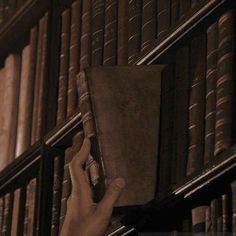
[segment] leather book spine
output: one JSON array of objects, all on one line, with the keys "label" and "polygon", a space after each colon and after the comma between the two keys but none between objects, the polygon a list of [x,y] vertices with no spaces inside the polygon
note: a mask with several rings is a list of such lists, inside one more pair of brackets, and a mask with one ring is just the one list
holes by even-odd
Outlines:
[{"label": "leather book spine", "polygon": [[216,155],[228,148],[229,148],[232,143],[232,117],[233,89],[233,69],[235,64],[234,45],[235,37],[234,33],[235,31],[234,14],[234,10],[229,10],[221,16],[218,22],[219,26],[218,64],[216,91],[216,120],[215,149],[214,154]]},{"label": "leather book spine", "polygon": [[3,24],[4,20],[4,5],[3,0],[0,0],[0,25]]},{"label": "leather book spine", "polygon": [[211,211],[210,207],[208,207],[206,208],[205,217],[205,231],[206,235],[210,235],[211,229]]},{"label": "leather book spine", "polygon": [[235,236],[236,234],[236,181],[235,181],[231,183],[232,200],[232,236]]},{"label": "leather book spine", "polygon": [[216,90],[217,70],[218,38],[218,24],[217,22],[208,27],[207,32],[207,62],[206,84],[206,106],[205,111],[206,109],[205,116],[205,139],[204,164],[208,163],[214,156],[215,133],[215,129],[216,107]]},{"label": "leather book spine", "polygon": [[155,0],[143,0],[142,9],[142,34],[141,39],[142,37],[141,46],[141,51],[145,51],[152,43],[155,40],[156,36],[156,30],[157,28],[156,23],[157,19],[156,17],[157,11],[156,13],[157,8],[156,3],[157,5],[157,1]]},{"label": "leather book spine", "polygon": [[59,76],[58,87],[58,91],[57,112],[57,124],[59,124],[63,122],[66,118],[67,108],[67,92],[68,80],[69,60],[69,56],[70,36],[70,23],[71,13],[70,9],[65,9],[67,10],[64,10],[61,16],[61,34],[60,39],[61,37],[60,56]]},{"label": "leather book spine", "polygon": [[119,0],[118,3],[118,30],[117,49],[117,64],[120,65],[127,65],[128,63],[128,1],[126,0]]},{"label": "leather book spine", "polygon": [[221,196],[222,204],[222,228],[223,236],[225,236],[229,231],[230,233],[230,218],[231,220],[230,213],[230,207],[231,207],[229,194],[224,194]]},{"label": "leather book spine", "polygon": [[79,46],[81,27],[81,2],[80,0],[76,0],[72,5],[71,16],[71,28],[70,47],[69,68],[68,86],[67,97],[67,117],[69,117],[75,110],[77,106],[77,100],[76,85],[75,80],[76,76],[79,71],[79,66],[80,44]]},{"label": "leather book spine", "polygon": [[0,234],[2,231],[3,224],[3,220],[4,206],[4,199],[3,195],[0,199]]},{"label": "leather book spine", "polygon": [[91,62],[92,66],[102,65],[103,63],[103,54],[104,40],[104,36],[105,10],[105,1],[103,0],[92,0],[92,37]]},{"label": "leather book spine", "polygon": [[142,1],[140,0],[129,0],[128,5],[128,64],[131,64],[134,59],[139,53],[141,49],[141,42],[142,22]]},{"label": "leather book spine", "polygon": [[116,64],[117,62],[117,31],[118,11],[118,1],[116,0],[105,0],[105,20],[104,39],[104,44],[103,61],[103,65],[109,65],[111,66]]},{"label": "leather book spine", "polygon": [[191,7],[191,0],[180,0],[180,9],[179,7],[180,11],[179,9],[180,17],[183,17],[188,11]]},{"label": "leather book spine", "polygon": [[171,0],[171,26],[176,24],[176,23],[179,18],[179,4],[180,4],[179,0]]},{"label": "leather book spine", "polygon": [[81,33],[81,45],[80,50],[81,54],[80,55],[80,70],[81,70],[87,67],[91,64],[91,21],[92,7],[91,9],[92,0],[83,0],[82,13]]},{"label": "leather book spine", "polygon": [[192,211],[192,229],[193,235],[204,235],[205,232],[206,222],[205,220],[206,210],[208,207],[209,206],[198,206],[200,207],[193,208]]},{"label": "leather book spine", "polygon": [[222,214],[222,208],[221,199],[214,199],[210,201],[212,202],[210,204],[211,212],[211,232],[213,235],[217,233],[218,231],[218,229],[219,225],[217,221],[218,221]]},{"label": "leather book spine", "polygon": [[170,0],[161,0],[157,1],[157,38],[158,40],[162,40],[163,38],[167,33],[170,26],[170,11],[171,7],[170,4]]},{"label": "leather book spine", "polygon": [[204,34],[193,38],[190,44],[190,50],[191,54],[190,59],[190,76],[191,86],[190,90],[189,113],[189,135],[188,154],[187,169],[186,174],[188,176],[194,173],[199,170],[203,167],[204,143],[205,113],[205,83],[206,81],[205,76],[205,72],[206,46],[205,42],[206,38]]}]

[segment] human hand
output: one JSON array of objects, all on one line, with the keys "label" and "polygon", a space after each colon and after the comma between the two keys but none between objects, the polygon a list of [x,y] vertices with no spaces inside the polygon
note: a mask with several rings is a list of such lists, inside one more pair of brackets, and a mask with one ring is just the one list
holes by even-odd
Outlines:
[{"label": "human hand", "polygon": [[61,232],[60,236],[102,236],[104,233],[109,223],[110,217],[111,217],[114,205],[120,194],[125,185],[124,179],[120,178],[115,179],[109,186],[101,202],[97,204],[93,202],[92,193],[86,173],[83,169],[83,165],[84,165],[87,159],[90,152],[91,144],[89,139],[85,138],[81,149],[77,155],[73,159],[69,166],[70,170],[72,185],[72,192],[70,197],[67,203],[67,211],[64,223]]}]

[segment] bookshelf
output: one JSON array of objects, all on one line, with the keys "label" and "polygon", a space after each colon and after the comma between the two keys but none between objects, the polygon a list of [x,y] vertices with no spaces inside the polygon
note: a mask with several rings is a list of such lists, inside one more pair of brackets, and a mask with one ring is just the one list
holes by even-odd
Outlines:
[{"label": "bookshelf", "polygon": [[[60,69],[62,22],[62,15],[67,8],[71,11],[76,1],[63,2],[52,1],[28,0],[19,2],[12,13],[0,24],[0,68],[4,66],[4,62],[10,53],[16,53],[21,54],[22,49],[30,42],[30,29],[36,25],[40,30],[39,21],[47,12],[48,16],[47,40],[46,44],[47,48],[45,58],[46,58],[45,77],[43,105],[43,118],[42,131],[39,137],[31,143],[21,155],[7,165],[0,173],[0,198],[10,192],[12,197],[16,190],[20,188],[22,192],[20,200],[20,219],[18,225],[23,224],[25,229],[31,230],[29,221],[23,220],[26,209],[27,197],[27,187],[32,179],[36,179],[35,189],[36,195],[34,199],[35,203],[34,216],[33,235],[58,235],[63,217],[57,212],[57,220],[52,222],[53,215],[52,206],[54,201],[60,202],[52,193],[55,189],[55,166],[58,165],[60,170],[56,175],[63,172],[68,160],[66,157],[69,149],[73,149],[79,133],[83,130],[83,126],[80,111],[77,109],[63,118],[61,123],[57,123],[57,116]],[[191,218],[191,210],[197,206],[212,204],[212,199],[220,198],[222,194],[230,192],[230,185],[236,178],[236,146],[233,144],[208,163],[188,176],[181,179],[171,184],[161,196],[157,193],[157,198],[145,206],[138,209],[141,222],[140,230],[154,232],[170,232],[182,230],[182,220],[187,216]],[[170,66],[176,63],[173,59],[180,48],[184,48],[193,38],[206,31],[210,25],[217,21],[227,10],[235,9],[235,4],[233,0],[206,0],[198,2],[196,6],[191,8],[173,24],[171,19],[165,33],[162,38],[152,38],[147,47],[143,50],[136,51],[129,64],[136,65],[166,64]],[[59,181],[61,185],[58,196],[62,198],[63,192],[62,187],[63,177],[59,175]],[[10,233],[12,217],[5,226],[6,230]],[[82,25],[79,31],[81,35],[83,30]],[[70,66],[76,66],[72,63],[67,67],[68,71]],[[21,228],[20,235],[24,233]],[[33,220],[31,215],[28,220]],[[84,18],[80,14],[79,19]],[[162,168],[161,162],[158,168]],[[113,35],[110,37],[120,37]],[[70,76],[68,72],[68,81]]]}]

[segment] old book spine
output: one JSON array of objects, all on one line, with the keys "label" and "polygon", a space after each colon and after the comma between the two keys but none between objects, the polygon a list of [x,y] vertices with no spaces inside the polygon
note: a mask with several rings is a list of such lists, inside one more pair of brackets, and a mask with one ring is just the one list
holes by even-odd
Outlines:
[{"label": "old book spine", "polygon": [[71,13],[70,9],[66,9],[62,14],[61,19],[61,36],[60,61],[59,76],[58,87],[58,91],[57,112],[57,124],[59,124],[65,120],[66,119],[67,107],[67,91],[68,79],[69,59],[69,55],[70,35],[70,19]]},{"label": "old book spine", "polygon": [[172,162],[173,169],[175,169],[175,176],[172,181],[173,183],[177,183],[185,177],[186,173],[187,156],[188,152],[187,153],[188,147],[188,130],[189,108],[189,89],[190,85],[189,78],[189,49],[187,45],[186,47],[180,48],[177,52],[175,59],[176,64],[175,67],[175,93],[174,98],[175,102],[174,113],[174,127],[173,136],[174,144],[173,151],[174,159]]},{"label": "old book spine", "polygon": [[198,206],[200,207],[193,208],[192,211],[192,229],[193,235],[204,235],[205,231],[206,223],[205,218],[207,206]]},{"label": "old book spine", "polygon": [[142,1],[140,0],[129,0],[128,5],[128,63],[130,64],[139,53],[141,49],[141,42],[142,22]]},{"label": "old book spine", "polygon": [[191,41],[190,46],[191,55],[190,60],[190,74],[191,86],[190,90],[189,113],[189,136],[188,157],[186,174],[188,176],[195,172],[203,167],[204,144],[205,112],[205,72],[206,46],[205,42],[206,40],[205,35],[201,35],[196,37]]},{"label": "old book spine", "polygon": [[141,46],[141,50],[143,51],[150,46],[156,37],[156,28],[157,30],[156,21],[157,21],[156,14],[157,6],[156,8],[157,1],[155,0],[143,0],[142,9],[142,34],[141,38],[142,38]]},{"label": "old book spine", "polygon": [[91,0],[83,0],[82,13],[81,35],[81,42],[80,53],[81,51],[80,58],[80,70],[81,70],[87,67],[91,64],[91,12]]},{"label": "old book spine", "polygon": [[206,208],[205,217],[205,231],[206,235],[210,235],[211,229],[211,211],[210,207],[208,207]]},{"label": "old book spine", "polygon": [[180,0],[180,4],[179,11],[180,17],[183,17],[191,7],[191,0]]},{"label": "old book spine", "polygon": [[0,200],[0,234],[2,232],[3,220],[4,206],[4,197],[1,197]]},{"label": "old book spine", "polygon": [[179,2],[180,4],[179,0],[171,0],[171,25],[175,25],[177,21],[179,18]]},{"label": "old book spine", "polygon": [[219,225],[220,227],[219,223],[219,220],[222,215],[222,208],[221,199],[213,199],[210,204],[211,212],[211,232],[213,235],[217,233],[218,231]]},{"label": "old book spine", "polygon": [[217,22],[208,27],[207,32],[207,62],[206,85],[206,106],[205,111],[206,109],[205,116],[205,141],[204,162],[205,164],[209,162],[214,156],[215,133],[215,128],[216,106],[216,88],[217,72],[217,68],[218,40],[218,24]]},{"label": "old book spine", "polygon": [[103,60],[103,64],[108,66],[109,65],[111,66],[116,64],[117,60],[117,30],[118,10],[118,1],[116,0],[105,0],[105,21],[104,40],[104,45]]},{"label": "old book spine", "polygon": [[0,0],[0,26],[4,21],[4,7],[3,0]]},{"label": "old book spine", "polygon": [[80,30],[81,24],[81,1],[77,0],[72,4],[71,19],[71,28],[70,47],[69,68],[68,86],[67,97],[67,117],[71,115],[74,112],[77,105],[77,100],[76,85],[75,81],[76,75],[79,71],[79,65],[80,45],[79,47],[80,36],[81,28]]},{"label": "old book spine", "polygon": [[118,30],[117,49],[117,64],[120,65],[127,65],[128,63],[128,1],[126,0],[119,0],[118,3]]},{"label": "old book spine", "polygon": [[231,183],[232,199],[232,236],[235,236],[236,234],[236,181],[235,181]]},{"label": "old book spine", "polygon": [[235,62],[234,57],[234,39],[235,41],[234,30],[235,27],[234,22],[234,11],[230,10],[223,14],[219,20],[219,36],[218,59],[217,83],[216,86],[216,120],[215,149],[214,154],[216,155],[226,149],[229,148],[232,143],[232,107],[233,81],[233,70]]},{"label": "old book spine", "polygon": [[26,189],[26,198],[25,203],[24,216],[24,220],[23,235],[26,236],[28,235],[28,231],[29,217],[30,199],[29,201],[30,190],[30,186],[28,182]]},{"label": "old book spine", "polygon": [[73,138],[73,143],[71,148],[66,149],[65,154],[64,169],[62,185],[61,203],[60,214],[60,219],[59,232],[61,229],[65,218],[67,207],[67,201],[71,193],[71,182],[69,169],[69,165],[75,154],[78,153],[81,147],[83,142],[84,136],[83,132],[78,132]]},{"label": "old book spine", "polygon": [[231,229],[230,224],[231,226],[230,221],[230,206],[231,208],[230,203],[230,199],[229,194],[224,194],[221,196],[222,206],[222,229],[223,235],[226,235],[226,233],[230,232],[230,227]]},{"label": "old book spine", "polygon": [[170,26],[170,0],[160,0],[158,1],[157,2],[157,39],[159,40],[163,39],[163,38],[167,33]]},{"label": "old book spine", "polygon": [[103,61],[103,55],[104,37],[104,25],[105,19],[104,15],[105,11],[105,4],[104,0],[92,0],[92,38],[91,59],[91,63],[93,66],[102,65]]}]

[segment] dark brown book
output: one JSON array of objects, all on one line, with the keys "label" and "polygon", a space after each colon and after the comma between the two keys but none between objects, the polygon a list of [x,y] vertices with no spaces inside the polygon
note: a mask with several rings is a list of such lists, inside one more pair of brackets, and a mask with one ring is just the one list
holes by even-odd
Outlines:
[{"label": "dark brown book", "polygon": [[236,181],[235,181],[231,183],[232,199],[232,230],[231,230],[233,234],[233,236],[235,236],[236,234]]},{"label": "dark brown book", "polygon": [[116,64],[117,60],[117,34],[118,10],[117,12],[118,6],[118,0],[105,0],[105,20],[104,39],[104,44],[103,61],[103,65],[107,65],[111,66]]},{"label": "dark brown book", "polygon": [[158,1],[157,2],[157,39],[159,40],[163,39],[163,38],[167,33],[170,26],[170,0],[160,0]]},{"label": "dark brown book", "polygon": [[175,25],[176,23],[179,18],[179,5],[180,1],[178,0],[171,0],[171,25]]},{"label": "dark brown book", "polygon": [[44,102],[46,93],[46,89],[45,82],[46,84],[47,62],[47,57],[48,35],[48,13],[46,13],[39,23],[39,29],[37,51],[36,77],[35,79],[34,90],[34,95],[33,114],[32,125],[31,142],[32,144],[38,140],[42,135],[44,131],[44,123],[43,116],[44,106]]},{"label": "dark brown book", "polygon": [[234,20],[235,19],[233,10],[229,10],[221,16],[218,23],[219,25],[219,35],[218,58],[217,82],[216,89],[216,118],[215,149],[214,154],[216,155],[221,152],[230,147],[232,143],[232,117],[233,89],[234,86],[233,81],[233,70],[235,63],[234,55],[235,57],[234,49],[235,37],[234,33],[235,29]]},{"label": "dark brown book", "polygon": [[190,44],[190,50],[191,54],[190,59],[190,80],[191,82],[189,108],[189,123],[188,128],[189,130],[188,157],[186,174],[188,176],[195,172],[203,167],[204,145],[205,118],[205,85],[206,81],[205,77],[206,71],[206,43],[205,45],[206,38],[204,34],[193,38]]},{"label": "dark brown book", "polygon": [[175,59],[175,79],[174,112],[174,117],[173,140],[174,144],[173,145],[173,159],[172,163],[173,175],[175,171],[175,176],[172,177],[172,183],[179,183],[186,176],[186,172],[188,149],[188,131],[189,109],[189,90],[190,86],[189,75],[189,50],[188,46],[181,48],[177,51]]},{"label": "dark brown book", "polygon": [[0,26],[4,21],[4,5],[3,0],[0,0]]},{"label": "dark brown book", "polygon": [[104,37],[104,33],[105,13],[105,1],[103,0],[92,0],[92,36],[91,59],[91,63],[93,66],[102,65],[103,61],[103,57]]},{"label": "dark brown book", "polygon": [[216,106],[216,90],[217,70],[218,38],[218,24],[217,22],[208,27],[207,32],[207,59],[206,88],[206,97],[205,120],[205,143],[204,162],[205,164],[209,162],[214,156],[215,133],[215,128]]},{"label": "dark brown book", "polygon": [[127,65],[128,63],[128,1],[126,0],[119,0],[118,3],[118,30],[117,49],[117,64],[120,65]]},{"label": "dark brown book", "polygon": [[147,49],[152,43],[155,39],[156,38],[157,22],[156,13],[157,15],[156,9],[157,11],[157,1],[155,0],[143,0],[142,7],[142,33],[141,50],[143,51]]},{"label": "dark brown book", "polygon": [[72,5],[71,16],[71,29],[70,34],[71,32],[70,41],[70,47],[69,68],[68,86],[67,93],[67,117],[71,115],[75,110],[77,106],[77,97],[75,79],[77,72],[78,74],[79,68],[79,63],[80,47],[79,43],[80,37],[81,28],[80,30],[81,24],[81,2],[80,0],[76,0]]},{"label": "dark brown book", "polygon": [[193,235],[205,235],[206,220],[206,209],[209,207],[207,206],[198,206],[200,207],[193,208],[192,211],[192,229]]},{"label": "dark brown book", "polygon": [[4,209],[4,198],[3,195],[0,199],[0,234],[2,231],[3,223]]},{"label": "dark brown book", "polygon": [[128,63],[130,64],[138,54],[140,52],[141,48],[141,43],[142,23],[142,1],[140,0],[129,0],[128,5]]},{"label": "dark brown book", "polygon": [[83,69],[87,67],[91,64],[91,24],[92,10],[91,8],[92,0],[83,0],[82,7],[82,17],[81,30],[81,34],[80,53],[81,51],[80,58],[80,69]]},{"label": "dark brown book", "polygon": [[61,18],[61,33],[60,56],[60,60],[59,77],[58,86],[57,117],[57,124],[59,124],[63,122],[66,118],[67,110],[67,91],[68,81],[69,61],[69,57],[70,37],[70,23],[71,13],[70,9],[67,9],[63,11]]},{"label": "dark brown book", "polygon": [[219,220],[221,216],[222,218],[222,204],[221,199],[213,199],[211,202],[210,206],[211,210],[211,232],[213,235],[217,233],[217,232],[221,232],[223,231],[219,231]]},{"label": "dark brown book", "polygon": [[198,0],[191,0],[191,8],[193,8],[197,6]]},{"label": "dark brown book", "polygon": [[[100,175],[97,183],[93,183],[95,192],[95,197],[98,201],[104,193],[104,187],[117,177],[123,177],[126,181],[126,186],[115,206],[123,206],[145,204],[153,199],[156,191],[156,176],[158,145],[158,139],[160,108],[160,102],[161,80],[163,66],[137,66],[97,67],[87,69],[79,74],[77,79],[77,83],[80,96],[80,105],[85,136],[92,138],[94,151],[90,153],[100,165]],[[104,179],[104,173],[106,173],[106,177]],[[99,153],[94,150],[100,150]]]},{"label": "dark brown book", "polygon": [[206,208],[205,217],[205,231],[206,235],[210,235],[211,231],[211,208],[209,207]]},{"label": "dark brown book", "polygon": [[69,169],[69,165],[74,156],[78,153],[81,147],[83,142],[84,136],[83,132],[78,132],[73,138],[73,142],[72,147],[67,148],[65,152],[64,169],[62,187],[61,201],[60,214],[60,224],[59,231],[61,230],[64,220],[66,214],[67,206],[67,201],[71,193],[71,182]]},{"label": "dark brown book", "polygon": [[222,206],[222,229],[223,235],[226,235],[226,233],[230,232],[231,226],[230,228],[231,224],[230,210],[231,206],[230,201],[231,200],[229,194],[224,194],[221,196]]},{"label": "dark brown book", "polygon": [[180,0],[179,9],[180,18],[181,17],[183,17],[188,11],[191,7],[191,0]]}]

